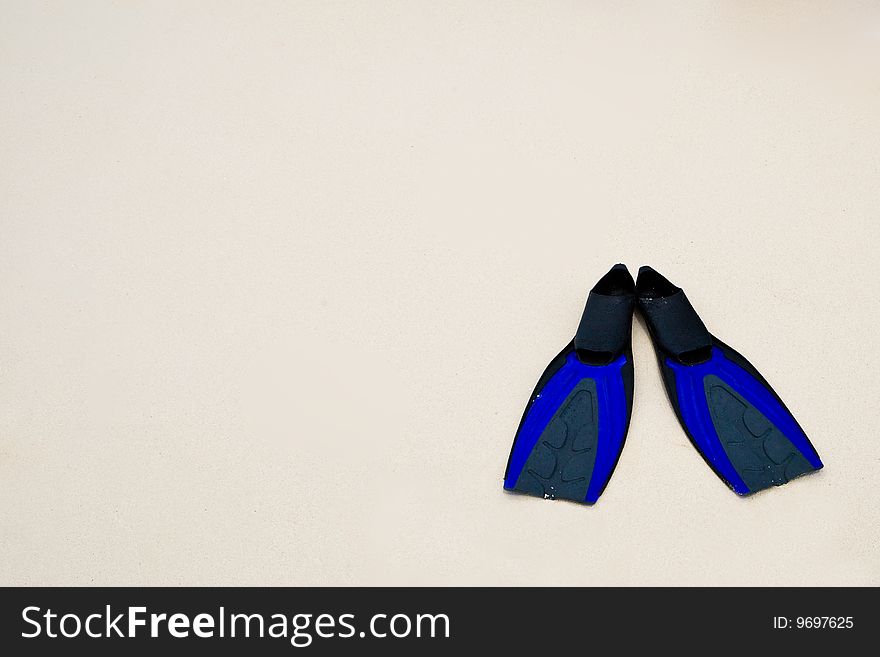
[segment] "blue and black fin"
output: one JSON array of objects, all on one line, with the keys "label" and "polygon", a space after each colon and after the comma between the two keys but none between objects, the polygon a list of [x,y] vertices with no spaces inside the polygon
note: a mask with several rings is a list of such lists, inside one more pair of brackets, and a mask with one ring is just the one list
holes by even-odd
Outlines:
[{"label": "blue and black fin", "polygon": [[762,376],[742,355],[710,334],[682,290],[650,267],[642,267],[639,271],[637,289],[639,309],[645,319],[655,347],[667,392],[681,424],[691,441],[716,474],[738,495],[746,495],[774,486],[780,486],[795,478],[823,467],[818,454],[803,431],[777,394]]},{"label": "blue and black fin", "polygon": [[633,366],[631,344],[631,322],[635,304],[635,284],[626,267],[618,263],[590,291],[585,309],[574,339],[551,362],[539,380],[525,410],[512,447],[504,479],[504,489],[551,499],[564,499],[591,504],[602,494],[620,457],[629,423],[633,397]]}]

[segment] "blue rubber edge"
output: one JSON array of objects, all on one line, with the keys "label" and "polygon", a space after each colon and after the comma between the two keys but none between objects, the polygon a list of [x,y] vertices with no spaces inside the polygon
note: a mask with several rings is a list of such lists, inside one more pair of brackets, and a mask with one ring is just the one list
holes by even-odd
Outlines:
[{"label": "blue rubber edge", "polygon": [[724,356],[719,348],[713,346],[711,358],[706,362],[694,365],[685,365],[667,358],[666,364],[674,371],[677,397],[681,417],[698,448],[738,494],[745,495],[751,492],[726,455],[711,418],[703,378],[713,374],[726,383],[772,423],[804,456],[815,469],[823,468],[821,460],[804,433],[792,416],[778,400],[774,394],[752,375]]},{"label": "blue rubber edge", "polygon": [[559,407],[582,379],[589,378],[595,380],[598,418],[597,454],[584,502],[592,504],[597,501],[609,479],[622,448],[627,426],[627,400],[621,370],[626,362],[626,356],[622,355],[610,364],[599,366],[585,364],[578,359],[575,352],[568,355],[564,364],[536,396],[516,437],[514,449],[511,454],[507,477],[504,482],[504,488],[510,490],[514,489],[524,466],[537,442]]}]

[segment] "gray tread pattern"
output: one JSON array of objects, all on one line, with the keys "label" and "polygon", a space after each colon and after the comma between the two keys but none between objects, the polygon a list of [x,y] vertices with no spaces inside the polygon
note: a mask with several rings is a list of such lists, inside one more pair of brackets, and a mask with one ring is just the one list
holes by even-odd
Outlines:
[{"label": "gray tread pattern", "polygon": [[596,406],[595,380],[586,377],[574,388],[548,423],[529,456],[515,487],[517,491],[550,499],[566,499],[583,502],[586,494],[594,466],[598,436],[598,410]]},{"label": "gray tread pattern", "polygon": [[724,450],[737,472],[752,492],[775,486],[783,485],[792,479],[815,469],[804,456],[778,428],[716,375],[705,376],[704,385],[711,417]]}]

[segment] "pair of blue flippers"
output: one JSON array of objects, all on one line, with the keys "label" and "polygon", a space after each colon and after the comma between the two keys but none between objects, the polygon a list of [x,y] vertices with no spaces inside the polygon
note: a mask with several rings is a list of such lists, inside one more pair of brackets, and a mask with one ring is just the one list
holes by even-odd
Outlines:
[{"label": "pair of blue flippers", "polygon": [[504,481],[504,489],[551,499],[565,499],[591,504],[602,494],[621,454],[629,424],[633,399],[632,317],[636,306],[645,319],[654,344],[666,390],[681,424],[689,438],[711,468],[737,494],[744,495],[783,484],[796,477],[824,467],[814,447],[773,389],[744,357],[709,333],[682,290],[650,267],[641,267],[636,283],[622,263],[614,266],[592,289],[574,339],[548,365],[528,402],[511,450]]}]

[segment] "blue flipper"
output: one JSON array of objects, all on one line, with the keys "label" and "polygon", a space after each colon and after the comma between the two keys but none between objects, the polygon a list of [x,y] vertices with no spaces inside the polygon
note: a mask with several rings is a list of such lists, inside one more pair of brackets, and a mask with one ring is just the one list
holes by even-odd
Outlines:
[{"label": "blue flipper", "polygon": [[683,291],[649,267],[641,267],[637,287],[639,307],[645,318],[654,343],[667,391],[682,426],[696,448],[720,478],[739,495],[746,495],[774,486],[780,486],[799,476],[822,468],[823,464],[806,435],[770,385],[742,355],[710,334],[690,304]]},{"label": "blue flipper", "polygon": [[634,281],[624,265],[617,265],[597,283],[591,292],[575,338],[549,365],[540,379],[530,399],[517,432],[508,462],[504,483],[504,489],[551,499],[565,499],[591,504],[598,499],[608,482],[621,453],[629,422],[633,393],[633,368],[631,348],[631,320],[635,302]]}]

